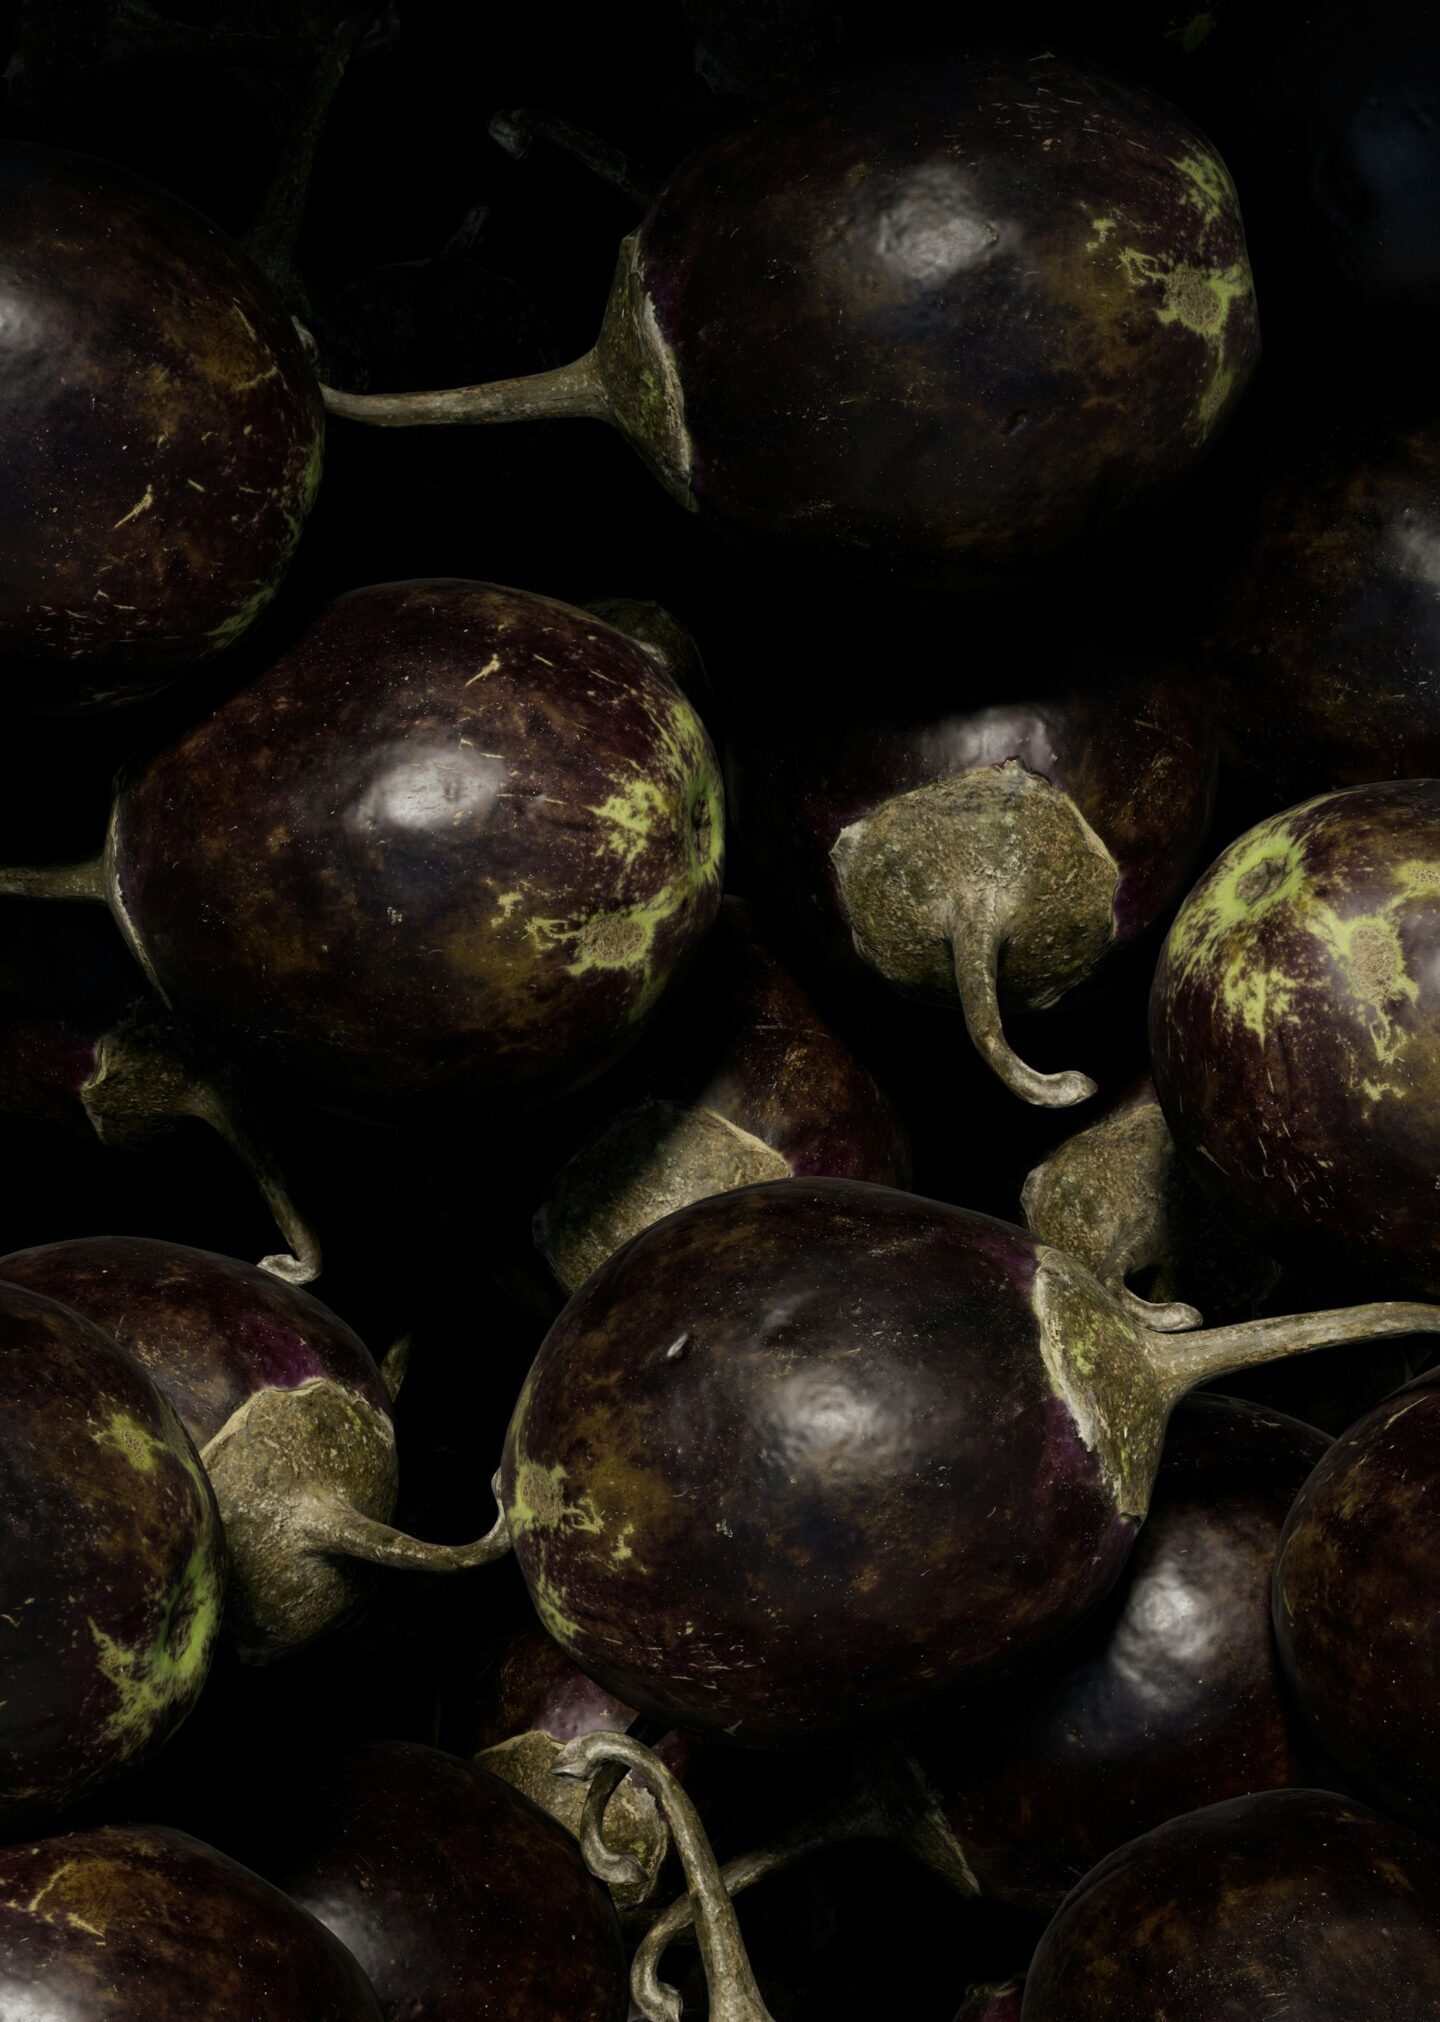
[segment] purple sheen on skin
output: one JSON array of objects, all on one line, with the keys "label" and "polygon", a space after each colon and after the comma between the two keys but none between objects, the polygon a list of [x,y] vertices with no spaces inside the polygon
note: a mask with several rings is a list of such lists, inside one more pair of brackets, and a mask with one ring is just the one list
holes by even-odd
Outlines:
[{"label": "purple sheen on skin", "polygon": [[101,1237],[46,1245],[0,1257],[0,1276],[46,1294],[84,1314],[138,1360],[178,1412],[197,1447],[205,1447],[249,1396],[262,1389],[292,1389],[317,1378],[329,1379],[389,1418],[389,1399],[374,1360],[356,1334],[313,1295],[243,1261],[147,1238]]}]

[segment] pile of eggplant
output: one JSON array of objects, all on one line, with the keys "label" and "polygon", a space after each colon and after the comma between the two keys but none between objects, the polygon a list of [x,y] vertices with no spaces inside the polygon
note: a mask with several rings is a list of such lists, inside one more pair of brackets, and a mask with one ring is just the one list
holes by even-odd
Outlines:
[{"label": "pile of eggplant", "polygon": [[1440,777],[1440,22],[1420,6],[1051,4],[937,26],[870,0],[636,0],[566,20],[371,0],[53,1],[0,19],[0,1157],[0,2022],[1431,2022],[1440,2012]]}]

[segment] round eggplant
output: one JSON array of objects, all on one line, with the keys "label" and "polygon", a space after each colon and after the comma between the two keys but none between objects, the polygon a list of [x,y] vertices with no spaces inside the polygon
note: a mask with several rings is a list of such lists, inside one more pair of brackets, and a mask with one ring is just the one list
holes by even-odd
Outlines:
[{"label": "round eggplant", "polygon": [[1282,808],[1318,793],[1363,782],[1440,775],[1440,428],[1432,422],[1319,418],[1308,412],[1303,430],[1293,429],[1269,449],[1250,485],[1249,507],[1240,514],[1233,558],[1223,571],[1208,646],[1218,684],[1226,757],[1260,807]]},{"label": "round eggplant", "polygon": [[70,712],[111,708],[152,694],[242,636],[277,592],[319,483],[324,415],[314,378],[286,310],[242,250],[182,202],[122,169],[86,157],[11,141],[0,147],[0,260],[6,275],[7,313],[0,327],[0,458],[6,473],[0,576],[0,692],[6,709]]},{"label": "round eggplant", "polygon": [[1024,2022],[1156,2022],[1252,2022],[1260,2014],[1292,2022],[1424,2022],[1440,2004],[1440,1849],[1344,1797],[1297,1788],[1243,1798],[1178,1817],[1113,1854],[1079,1884],[1042,1937],[1025,1980]]},{"label": "round eggplant", "polygon": [[723,800],[714,756],[700,720],[649,653],[587,614],[529,593],[446,579],[355,590],[331,605],[287,654],[120,782],[103,860],[63,872],[9,873],[9,890],[107,899],[140,963],[169,1005],[234,1057],[284,1080],[309,1100],[365,1120],[452,1124],[457,1105],[542,1103],[600,1073],[632,1043],[719,906],[723,856]]},{"label": "round eggplant", "polygon": [[[1063,1143],[1028,1174],[1021,1197],[1026,1223],[1036,1237],[1080,1261],[1147,1326],[1162,1329],[1199,1325],[1202,1312],[1233,1312],[1252,1304],[1277,1279],[1277,1268],[1221,1218],[1179,1157],[1149,1077],[1142,1077],[1096,1121]],[[1133,1290],[1130,1279],[1143,1281],[1148,1297]]]},{"label": "round eggplant", "polygon": [[448,1572],[484,1562],[503,1545],[428,1545],[389,1526],[398,1486],[390,1400],[369,1351],[348,1326],[308,1293],[238,1260],[150,1239],[112,1236],[46,1245],[0,1258],[0,1278],[64,1303],[108,1333],[141,1365],[180,1417],[205,1466],[223,1519],[234,1573],[226,1628],[244,1656],[261,1662],[310,1641],[355,1608],[363,1593],[357,1562]]},{"label": "round eggplant", "polygon": [[255,1874],[201,1842],[169,1829],[144,1825],[100,1828],[0,1849],[0,2012],[14,2018],[66,2017],[66,2022],[150,2022],[161,2016],[204,2022],[381,2022],[382,2010],[359,1964],[317,1920]]},{"label": "round eggplant", "polygon": [[185,1429],[149,1377],[97,1327],[52,1299],[0,1282],[0,1358],[4,1387],[0,1587],[6,1595],[0,1629],[0,1828],[13,1837],[89,1794],[162,1743],[192,1708],[207,1676],[225,1595],[225,1548],[216,1500]]},{"label": "round eggplant", "polygon": [[236,1850],[337,1937],[368,1974],[387,2022],[598,2022],[625,2022],[627,1972],[618,1918],[604,1890],[590,1875],[571,1835],[508,1784],[432,1747],[384,1741],[325,1755],[310,1749],[282,1756],[268,1804],[255,1808],[254,1842]]},{"label": "round eggplant", "polygon": [[322,1261],[318,1238],[295,1204],[263,1121],[243,1078],[151,994],[108,921],[86,909],[59,910],[7,902],[0,941],[0,1115],[30,1117],[69,1133],[121,1148],[139,1147],[187,1120],[199,1120],[220,1134],[254,1179],[290,1249],[262,1258],[261,1267],[299,1285],[318,1277]]},{"label": "round eggplant", "polygon": [[1094,1093],[1094,1083],[1080,1073],[1040,1074],[1018,1058],[1005,1037],[1001,1010],[1041,1011],[1096,975],[1153,924],[1180,890],[1205,837],[1214,782],[1215,738],[1208,711],[1190,682],[1166,670],[1076,690],[1042,690],[1029,700],[981,705],[949,694],[894,707],[860,695],[854,708],[753,713],[731,751],[730,785],[736,820],[749,854],[765,868],[768,893],[800,932],[837,962],[868,970],[912,996],[959,1003],[973,1044],[1008,1088],[1029,1102],[1063,1107]]},{"label": "round eggplant", "polygon": [[1356,787],[1313,800],[1260,824],[1230,846],[1186,899],[1166,941],[1152,987],[1150,1029],[1154,1081],[1176,1143],[1198,1179],[1266,1248],[1355,1281],[1427,1296],[1440,1290],[1440,1224],[1435,1213],[1440,1127],[1440,781],[1409,780]]},{"label": "round eggplant", "polygon": [[1440,1310],[1394,1304],[1182,1334],[1147,1332],[1081,1267],[1010,1225],[858,1181],[781,1181],[710,1197],[637,1236],[588,1280],[553,1325],[522,1391],[505,1444],[501,1495],[512,1541],[539,1617],[569,1656],[624,1703],[672,1723],[757,1747],[827,1742],[917,1713],[943,1693],[992,1681],[1033,1663],[1100,1601],[1123,1567],[1146,1511],[1170,1409],[1189,1388],[1234,1368],[1342,1340],[1440,1328]]},{"label": "round eggplant", "polygon": [[1361,1792],[1433,1835],[1440,1825],[1440,1642],[1431,1601],[1437,1536],[1436,1499],[1440,1388],[1428,1373],[1371,1412],[1337,1441],[1300,1492],[1282,1538],[1275,1570],[1275,1625],[1280,1654],[1300,1706],[1322,1743]]},{"label": "round eggplant", "polygon": [[897,62],[824,85],[705,145],[672,175],[622,252],[600,337],[591,353],[559,371],[448,392],[353,397],[326,391],[331,412],[384,426],[590,414],[614,423],[676,498],[774,561],[908,594],[970,592],[1025,582],[1062,557],[1074,564],[1138,528],[1189,473],[1241,394],[1259,354],[1258,326],[1241,219],[1227,169],[1205,138],[1159,97],[1082,63],[1005,49]]},{"label": "round eggplant", "polygon": [[638,1066],[638,1099],[616,1113],[563,1167],[534,1225],[537,1245],[561,1283],[571,1291],[634,1233],[695,1200],[748,1183],[815,1174],[903,1186],[910,1176],[904,1127],[874,1080],[759,936],[744,901],[726,899],[695,976],[674,998]]}]

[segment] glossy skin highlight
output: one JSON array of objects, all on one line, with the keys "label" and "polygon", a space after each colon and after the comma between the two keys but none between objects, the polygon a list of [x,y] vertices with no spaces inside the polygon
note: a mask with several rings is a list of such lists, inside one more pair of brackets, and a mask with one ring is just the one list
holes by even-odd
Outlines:
[{"label": "glossy skin highlight", "polygon": [[6,1397],[0,1477],[0,1583],[7,1597],[0,1637],[0,1824],[13,1836],[49,1819],[141,1760],[181,1723],[203,1688],[219,1626],[226,1576],[224,1539],[213,1493],[188,1435],[150,1378],[96,1326],[49,1298],[0,1281],[0,1353]]},{"label": "glossy skin highlight", "polygon": [[319,1104],[368,1119],[450,1123],[458,1103],[510,1107],[547,1101],[602,1071],[635,1040],[720,903],[724,817],[715,760],[699,718],[647,653],[589,615],[530,593],[459,580],[386,584],[349,593],[327,609],[292,650],[122,783],[114,817],[115,904],[166,1000],[229,1051],[284,1078]]},{"label": "glossy skin highlight", "polygon": [[1238,399],[1259,354],[1258,328],[1239,212],[1227,172],[1207,141],[1162,99],[1082,63],[1006,49],[886,65],[812,90],[700,149],[667,182],[635,240],[642,288],[681,391],[690,458],[685,495],[702,513],[772,558],[899,590],[951,593],[1014,583],[1063,556],[1072,565],[1128,531],[1184,478]]},{"label": "glossy skin highlight", "polygon": [[138,2018],[182,2017],[194,2022],[336,2022],[381,2022],[382,2010],[358,1963],[313,1917],[236,1861],[183,1833],[155,1826],[108,1826],[0,1850],[0,2012],[13,2017],[66,2016],[89,2022],[138,2022]]},{"label": "glossy skin highlight", "polygon": [[0,649],[5,707],[65,713],[110,708],[154,693],[244,635],[280,586],[319,482],[324,422],[318,388],[287,311],[239,247],[182,202],[112,164],[12,141],[0,147],[0,261],[6,313],[0,321],[0,460],[6,472],[0,587]]},{"label": "glossy skin highlight", "polygon": [[1361,1805],[1323,1791],[1301,1789],[1265,1793],[1184,1815],[1122,1849],[1089,1873],[1043,1935],[1025,1981],[1024,2022],[1156,2022],[1250,2022],[1269,2013],[1298,2022],[1424,2022],[1440,2002],[1440,1850]]},{"label": "glossy skin highlight", "polygon": [[1401,1389],[1344,1434],[1305,1484],[1292,1510],[1275,1564],[1275,1632],[1286,1671],[1308,1724],[1359,1790],[1389,1811],[1433,1835],[1440,1824],[1440,1638],[1436,1635],[1433,1596],[1437,1528],[1435,1517],[1440,1391],[1432,1374]]},{"label": "glossy skin highlight", "polygon": [[1149,1011],[1153,1074],[1172,1134],[1196,1177],[1268,1247],[1397,1295],[1433,1296],[1440,1288],[1435,1179],[1440,1169],[1440,1008],[1434,951],[1440,928],[1440,781],[1412,780],[1357,787],[1312,801],[1258,826],[1227,849],[1184,902],[1157,967]]}]

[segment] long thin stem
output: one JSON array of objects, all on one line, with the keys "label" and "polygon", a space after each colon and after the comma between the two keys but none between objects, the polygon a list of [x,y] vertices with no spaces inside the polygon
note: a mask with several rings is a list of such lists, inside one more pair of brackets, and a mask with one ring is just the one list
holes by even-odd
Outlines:
[{"label": "long thin stem", "polygon": [[[711,2022],[774,2022],[754,1980],[732,1905],[723,1885],[715,1857],[691,1800],[662,1760],[628,1735],[596,1731],[579,1737],[559,1752],[552,1773],[587,1780],[606,1764],[619,1764],[643,1777],[665,1818],[682,1864],[691,1899],[698,1905],[697,1931],[709,1992]],[[682,2006],[678,1991],[652,1978],[643,1982],[635,1971],[631,1985],[632,1998],[647,2022],[681,2022]]]},{"label": "long thin stem", "polygon": [[478,425],[566,417],[611,418],[611,404],[594,351],[564,366],[514,378],[456,388],[398,394],[351,394],[323,385],[321,390],[327,410],[334,415],[380,427],[465,424]]},{"label": "long thin stem", "polygon": [[1377,1302],[1316,1313],[1275,1316],[1187,1334],[1152,1334],[1148,1336],[1150,1365],[1173,1401],[1199,1385],[1247,1368],[1319,1349],[1415,1333],[1440,1333],[1440,1306],[1411,1302]]},{"label": "long thin stem", "polygon": [[1002,1082],[1020,1098],[1034,1105],[1059,1108],[1085,1101],[1096,1092],[1096,1082],[1077,1070],[1043,1074],[1022,1061],[1006,1039],[998,999],[998,973],[1006,936],[998,883],[979,884],[950,922],[950,939],[955,979],[966,1027],[974,1046]]},{"label": "long thin stem", "polygon": [[207,1123],[226,1142],[253,1179],[290,1250],[262,1257],[259,1267],[293,1285],[307,1285],[320,1275],[323,1261],[319,1236],[297,1207],[266,1134],[232,1075],[222,1073],[215,1079],[196,1077],[188,1105],[191,1114]]},{"label": "long thin stem", "polygon": [[54,866],[11,866],[0,869],[0,895],[40,899],[54,899],[108,901],[105,859],[101,857],[78,864]]},{"label": "long thin stem", "polygon": [[[511,1551],[511,1540],[503,1508],[487,1535],[466,1545],[445,1545],[422,1541],[368,1516],[346,1503],[314,1501],[298,1519],[309,1547],[328,1556],[346,1557],[395,1568],[435,1572],[457,1572],[487,1565]],[[499,1502],[499,1474],[492,1483]]]}]

